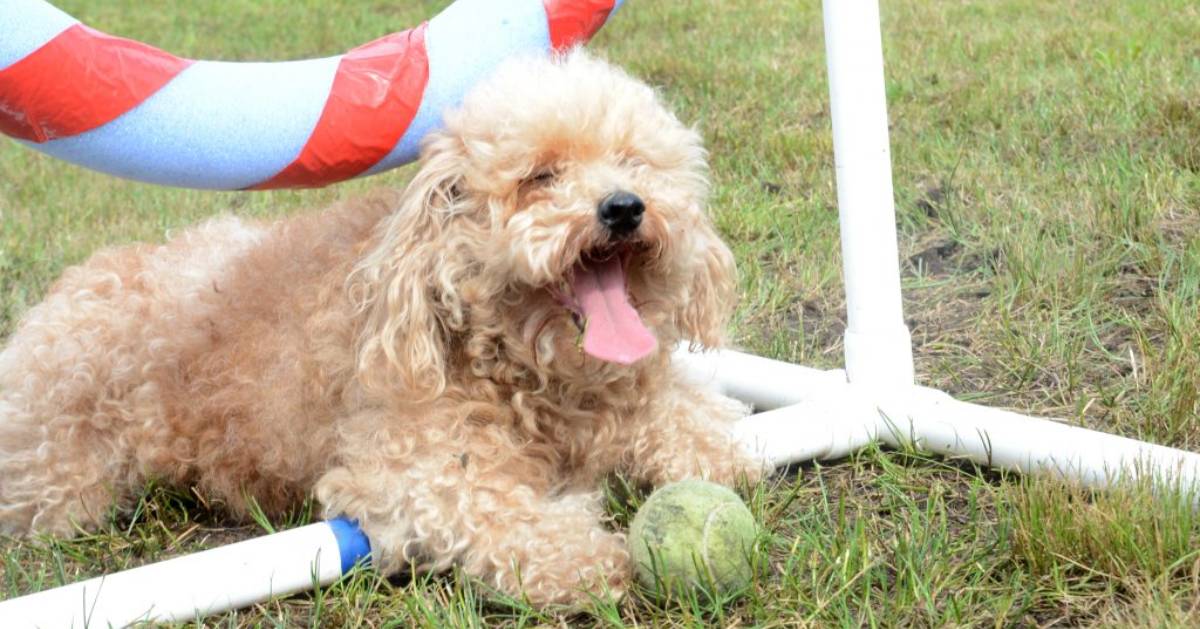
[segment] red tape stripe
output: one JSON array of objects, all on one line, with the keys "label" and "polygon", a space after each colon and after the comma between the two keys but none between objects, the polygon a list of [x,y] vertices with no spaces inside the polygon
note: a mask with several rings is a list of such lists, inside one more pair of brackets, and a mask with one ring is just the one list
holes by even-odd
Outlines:
[{"label": "red tape stripe", "polygon": [[103,126],[132,109],[161,88],[192,63],[146,44],[102,33],[77,23],[64,31],[36,50],[0,72],[0,132],[13,137],[38,143],[79,134]]},{"label": "red tape stripe", "polygon": [[589,40],[605,23],[615,4],[615,0],[543,0],[548,22],[551,45],[558,52]]},{"label": "red tape stripe", "polygon": [[406,131],[420,106],[429,75],[425,39],[426,23],[409,30],[385,36],[356,48],[345,55],[339,65],[328,100],[314,130],[297,158],[289,165],[270,179],[250,188],[256,190],[291,187],[317,187],[351,178],[367,170],[390,152]]}]

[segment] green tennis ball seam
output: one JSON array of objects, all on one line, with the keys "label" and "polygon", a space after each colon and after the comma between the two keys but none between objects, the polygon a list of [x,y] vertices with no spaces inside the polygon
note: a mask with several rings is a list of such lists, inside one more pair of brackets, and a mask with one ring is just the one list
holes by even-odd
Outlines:
[{"label": "green tennis ball seam", "polygon": [[701,535],[700,539],[701,545],[700,551],[708,579],[715,582],[716,576],[709,553],[709,537],[714,518],[724,506],[721,505],[711,510],[707,516],[701,529]]},{"label": "green tennis ball seam", "polygon": [[701,530],[701,555],[710,580],[716,581],[716,570],[709,554],[710,540],[714,520],[725,510],[732,506],[728,504],[722,504],[711,510],[707,516]]}]

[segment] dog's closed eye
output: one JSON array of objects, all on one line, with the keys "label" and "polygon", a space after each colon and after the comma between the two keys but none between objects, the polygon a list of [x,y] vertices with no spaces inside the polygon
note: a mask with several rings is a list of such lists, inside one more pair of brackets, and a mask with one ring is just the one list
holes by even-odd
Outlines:
[{"label": "dog's closed eye", "polygon": [[647,161],[640,155],[629,153],[621,155],[619,162],[621,166],[628,168],[638,168],[647,165]]},{"label": "dog's closed eye", "polygon": [[521,182],[523,186],[529,185],[542,186],[549,184],[556,178],[558,173],[554,169],[548,168],[536,170],[535,172]]}]

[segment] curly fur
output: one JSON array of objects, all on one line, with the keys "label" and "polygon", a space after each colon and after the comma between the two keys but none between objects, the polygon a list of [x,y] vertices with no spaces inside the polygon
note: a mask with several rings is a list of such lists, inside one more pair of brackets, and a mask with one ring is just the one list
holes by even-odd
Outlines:
[{"label": "curly fur", "polygon": [[[402,194],[387,194],[267,225],[220,217],[161,245],[105,250],[64,274],[43,302],[30,310],[0,356],[0,531],[21,534],[38,530],[66,536],[98,524],[151,476],[195,486],[242,515],[249,495],[271,513],[315,492],[326,513],[356,517],[372,541],[375,563],[389,573],[411,564],[435,571],[455,564],[512,595],[523,592],[537,603],[571,603],[604,590],[619,594],[631,576],[624,539],[604,526],[598,481],[616,470],[653,485],[694,476],[727,483],[760,470],[737,450],[724,427],[745,411],[737,402],[687,385],[670,363],[669,349],[684,338],[708,347],[719,345],[733,302],[734,261],[705,214],[706,164],[700,138],[663,107],[653,89],[578,51],[562,58],[513,62],[472,93],[425,144],[420,170]],[[582,256],[609,241],[595,214],[600,199],[617,189],[635,191],[647,206],[628,268],[630,298],[660,343],[657,352],[631,366],[602,362],[578,350],[579,329],[554,292]]]}]

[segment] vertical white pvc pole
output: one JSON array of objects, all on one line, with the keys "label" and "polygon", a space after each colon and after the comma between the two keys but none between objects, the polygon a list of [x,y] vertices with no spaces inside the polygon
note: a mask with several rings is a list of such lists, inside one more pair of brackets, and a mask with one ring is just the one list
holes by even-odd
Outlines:
[{"label": "vertical white pvc pole", "polygon": [[903,318],[884,81],[878,0],[824,0],[823,7],[845,286],[847,298],[847,328],[844,339],[847,378],[853,383],[874,387],[895,387],[913,384],[912,339]]}]

